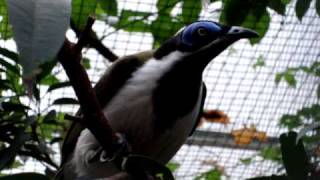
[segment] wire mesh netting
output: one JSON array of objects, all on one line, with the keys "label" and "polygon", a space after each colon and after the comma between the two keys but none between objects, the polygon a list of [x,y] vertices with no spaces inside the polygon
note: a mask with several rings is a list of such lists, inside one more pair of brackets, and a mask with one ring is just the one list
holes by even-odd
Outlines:
[{"label": "wire mesh netting", "polygon": [[[288,127],[281,125],[280,121],[285,114],[295,114],[304,107],[310,107],[318,103],[319,83],[319,77],[306,73],[301,67],[309,67],[319,61],[320,47],[320,19],[315,7],[315,3],[311,3],[310,7],[300,22],[296,15],[295,2],[286,5],[285,14],[281,15],[268,7],[267,12],[271,17],[268,30],[259,43],[253,45],[247,40],[241,40],[224,51],[208,65],[203,75],[207,88],[207,96],[205,104],[205,110],[218,110],[226,116],[229,121],[213,122],[204,121],[198,128],[196,132],[183,146],[171,161],[178,167],[174,172],[176,179],[193,179],[203,173],[214,170],[225,179],[240,179],[284,173],[283,167],[278,159],[279,151],[278,138],[280,134],[288,131]],[[147,25],[156,20],[161,14],[157,8],[157,1],[135,0],[118,0],[118,12],[140,12],[131,17],[121,16],[100,16],[92,28],[102,43],[119,56],[127,55],[137,52],[151,49],[156,46],[154,34],[150,32]],[[78,106],[71,105],[50,106],[55,99],[63,97],[75,97],[73,90],[69,87],[46,93],[48,86],[40,86],[41,100],[41,109],[46,110],[54,109],[67,113],[76,113]],[[107,60],[93,48],[86,48],[83,52],[83,57],[89,59],[90,67],[88,73],[94,85],[111,63]],[[219,21],[222,5],[221,1],[214,1],[201,11],[199,19]],[[43,165],[33,160],[28,160],[25,165],[7,172],[12,173],[22,171],[34,171],[41,172],[45,169]],[[169,13],[172,19],[178,18],[182,10],[183,2],[177,2]],[[168,32],[163,34],[164,38],[168,38],[168,33],[172,35],[176,31],[176,27],[166,26],[170,24],[163,19],[156,25],[165,26]],[[68,80],[59,64],[52,72],[61,81]],[[16,50],[13,39],[1,40],[1,47]],[[55,152],[54,159],[59,162],[60,156],[59,145],[54,145]],[[74,42],[78,39],[72,30],[68,30],[67,37]],[[128,22],[117,26],[112,25],[122,20],[120,18],[127,18]],[[138,25],[129,22],[130,18],[144,22]],[[310,118],[302,122],[306,124],[312,122]],[[1,31],[6,31],[7,26],[1,26]],[[139,29],[136,31],[129,31],[130,27]],[[297,131],[303,126],[296,126]],[[236,138],[239,132],[241,137]]]}]

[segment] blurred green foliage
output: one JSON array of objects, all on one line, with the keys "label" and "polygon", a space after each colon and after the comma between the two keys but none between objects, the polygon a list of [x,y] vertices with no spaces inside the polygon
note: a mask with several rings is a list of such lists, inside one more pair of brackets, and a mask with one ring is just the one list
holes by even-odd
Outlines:
[{"label": "blurred green foliage", "polygon": [[167,169],[168,167],[170,171],[173,172],[177,170],[180,166],[180,164],[178,163],[173,162],[169,162],[166,166],[167,166]]},{"label": "blurred green foliage", "polygon": [[[137,11],[125,9],[119,9],[116,0],[105,1],[101,0],[73,0],[73,20],[81,30],[84,26],[88,15],[95,15],[102,20],[111,16],[120,18],[118,22],[105,22],[117,29],[121,29],[130,32],[150,32],[154,38],[154,47],[157,47],[164,41],[178,30],[184,26],[198,20],[202,9],[201,1],[195,0],[158,0],[156,6],[158,12],[154,13],[145,11]],[[237,25],[246,27],[254,30],[261,34],[259,38],[250,39],[251,44],[256,44],[263,38],[269,27],[270,21],[270,13],[266,10],[269,8],[281,15],[285,15],[286,6],[292,1],[289,0],[219,0],[222,2],[222,7],[219,20],[222,23],[228,25]],[[300,21],[309,8],[311,0],[298,0],[296,3],[296,11],[297,17]],[[173,16],[172,11],[177,4],[181,4],[181,12]],[[319,0],[316,3],[317,13],[319,14]],[[217,2],[218,0],[213,0],[209,2]],[[155,17],[150,19],[150,17]]]},{"label": "blurred green foliage", "polygon": [[[29,158],[33,158],[52,168],[57,168],[57,164],[52,159],[53,151],[50,145],[58,143],[62,140],[61,136],[65,130],[67,124],[63,119],[64,113],[48,110],[52,105],[77,104],[77,100],[69,98],[59,98],[42,111],[39,107],[43,96],[39,88],[45,86],[49,88],[44,95],[61,88],[70,87],[70,82],[62,82],[51,72],[58,61],[52,61],[41,66],[42,72],[37,76],[36,83],[33,89],[33,108],[25,100],[28,96],[22,82],[21,69],[17,63],[19,55],[7,49],[0,47],[0,146],[0,170],[17,167]],[[88,16],[93,15],[116,29],[131,32],[150,32],[154,38],[153,46],[157,47],[178,30],[184,26],[199,19],[202,9],[201,0],[158,0],[156,6],[156,12],[137,11],[119,8],[117,0],[72,0],[72,19],[79,31],[83,29],[87,21]],[[268,30],[271,18],[268,9],[272,9],[279,14],[285,16],[286,6],[292,1],[288,0],[221,0],[222,6],[219,21],[227,25],[238,25],[253,29],[260,33],[260,38],[250,40],[251,44],[258,43]],[[283,116],[280,121],[280,125],[292,129],[301,126],[306,118],[310,118],[318,122],[320,109],[318,103],[309,107],[304,107],[295,114],[288,114]],[[320,76],[319,63],[317,62],[309,67],[288,68],[287,70],[276,75],[276,84],[284,79],[290,86],[296,87],[295,72],[302,71],[315,76]],[[8,21],[7,10],[5,0],[0,0],[0,37],[3,41],[13,37],[12,29]],[[297,18],[301,21],[311,5],[311,0],[297,0],[295,6]],[[215,168],[199,175],[195,179],[220,179],[223,173]],[[24,173],[0,178],[1,179],[16,179],[17,177],[37,179],[47,179],[41,175]],[[278,160],[279,151],[266,149],[261,151],[260,155],[266,159]],[[181,4],[181,10],[179,14],[173,16],[172,11],[178,4]],[[264,60],[261,55],[254,66],[256,68],[264,65]],[[315,0],[316,11],[320,16],[320,0]],[[167,166],[174,172],[180,165],[172,163]],[[84,58],[83,66],[90,69],[90,60]],[[105,20],[109,17],[115,17],[119,20],[115,22]],[[243,159],[243,163],[249,164],[252,159]],[[319,85],[317,89],[318,99],[320,96],[320,90]],[[211,0],[210,2],[216,2],[220,0]]]},{"label": "blurred green foliage", "polygon": [[[310,106],[303,107],[295,113],[291,114],[284,114],[280,119],[280,125],[287,128],[289,130],[295,129],[296,128],[300,128],[305,125],[308,124],[320,121],[320,107],[319,103],[317,103]],[[283,79],[289,86],[294,87],[296,87],[298,81],[296,78],[296,74],[299,72],[305,73],[306,75],[311,76],[318,78],[320,77],[320,61],[316,61],[309,66],[289,67],[284,71],[276,74],[275,81],[278,85]],[[317,88],[315,89],[318,101],[320,98],[320,84],[317,84]]]},{"label": "blurred green foliage", "polygon": [[[0,63],[1,67],[0,94],[0,171],[9,168],[17,168],[30,158],[35,159],[52,168],[56,168],[59,166],[52,160],[52,156],[55,152],[51,148],[51,144],[58,143],[62,140],[60,137],[62,132],[64,132],[66,128],[66,122],[63,120],[64,114],[54,110],[48,111],[50,107],[40,110],[41,101],[47,93],[44,95],[40,96],[40,86],[45,86],[49,87],[60,83],[57,77],[52,72],[52,70],[56,64],[56,61],[55,61],[41,65],[42,71],[36,78],[36,82],[34,88],[32,89],[33,93],[32,97],[27,93],[24,86],[20,67],[17,63],[18,59],[18,54],[5,48],[0,48]],[[29,174],[25,176],[32,176],[32,175]],[[52,87],[51,91],[55,90]]]},{"label": "blurred green foliage", "polygon": [[217,169],[212,169],[206,172],[202,173],[193,180],[221,180],[221,177],[223,173]]},{"label": "blurred green foliage", "polygon": [[257,59],[256,63],[253,65],[253,68],[256,69],[256,68],[265,66],[265,60],[263,56],[261,54]]},{"label": "blurred green foliage", "polygon": [[263,159],[268,160],[279,162],[281,161],[281,152],[279,147],[268,147],[261,149],[258,155],[263,158]]},{"label": "blurred green foliage", "polygon": [[[312,172],[319,168],[320,157],[316,150],[319,148],[320,135],[319,131],[320,115],[320,106],[319,102],[320,96],[320,85],[319,82],[316,86],[315,92],[317,100],[314,104],[302,107],[295,112],[296,113],[285,114],[279,119],[279,123],[280,127],[288,128],[288,131],[297,130],[302,137],[308,156],[309,162],[311,169],[308,171]],[[275,81],[278,85],[283,79],[290,87],[296,88],[298,84],[303,86],[303,82],[299,82],[296,77],[298,72],[303,73],[307,76],[315,77],[315,78],[319,79],[320,75],[320,61],[316,61],[308,66],[290,67],[286,68],[285,71],[276,74]],[[315,179],[319,179],[318,175]]]},{"label": "blurred green foliage", "polygon": [[[76,25],[80,30],[83,29],[87,21],[87,17],[94,14],[98,19],[105,20],[105,18],[111,16],[119,18],[119,21],[115,23],[108,23],[113,27],[131,32],[151,32],[154,38],[154,46],[157,47],[165,40],[183,26],[195,21],[198,19],[202,9],[201,1],[195,0],[158,0],[156,5],[157,11],[156,13],[137,11],[119,8],[117,0],[72,0],[72,19]],[[267,9],[269,8],[281,15],[285,15],[286,6],[292,1],[290,0],[211,0],[210,2],[222,1],[222,7],[219,21],[227,25],[239,25],[256,30],[260,34],[260,38],[250,39],[251,44],[258,43],[263,37],[267,31],[270,23],[270,15]],[[3,17],[0,22],[0,37],[3,39],[8,39],[12,37],[12,30],[8,20],[6,5],[4,0],[0,0],[0,16]],[[295,6],[296,15],[299,20],[301,20],[308,10],[312,1],[313,0],[297,0]],[[172,15],[172,10],[178,3],[182,4],[181,9],[181,13],[176,16]],[[315,0],[316,11],[320,16],[320,0]],[[149,21],[149,17],[153,16],[156,15],[155,19]]]}]

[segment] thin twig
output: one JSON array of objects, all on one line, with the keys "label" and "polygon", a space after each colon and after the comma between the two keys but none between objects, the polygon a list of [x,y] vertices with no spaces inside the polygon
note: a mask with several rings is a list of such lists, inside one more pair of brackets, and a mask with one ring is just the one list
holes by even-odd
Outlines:
[{"label": "thin twig", "polygon": [[[111,62],[113,62],[118,59],[118,56],[109,49],[104,45],[103,44],[95,35],[94,37],[95,32],[91,29],[90,28],[90,32],[84,33],[79,30],[76,26],[72,20],[70,24],[71,25],[71,29],[74,31],[78,38],[79,37],[80,39],[81,34],[88,34],[88,38],[86,43],[90,46],[97,50],[98,52]],[[86,45],[85,43],[84,46]]]},{"label": "thin twig", "polygon": [[77,44],[72,43],[66,39],[63,46],[58,55],[58,59],[62,65],[78,98],[83,116],[83,122],[95,137],[103,148],[112,155],[116,150],[115,144],[119,141],[115,133],[112,129],[103,113],[98,100],[89,80],[88,76],[84,68],[80,63],[81,57],[81,51],[83,47],[86,43],[90,41],[90,36],[91,28],[94,20],[91,16],[88,20],[88,24],[83,32],[79,37],[79,40]]}]

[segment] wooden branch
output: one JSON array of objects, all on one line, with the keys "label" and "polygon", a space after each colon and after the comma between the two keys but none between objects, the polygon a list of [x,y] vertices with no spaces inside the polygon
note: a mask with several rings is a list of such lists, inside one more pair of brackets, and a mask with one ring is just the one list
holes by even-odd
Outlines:
[{"label": "wooden branch", "polygon": [[269,136],[266,142],[262,142],[255,139],[249,144],[247,145],[240,145],[236,144],[234,138],[231,134],[232,133],[219,132],[196,130],[194,134],[188,138],[185,144],[188,145],[201,146],[216,147],[232,149],[247,150],[257,151],[267,147],[270,147],[279,145],[279,141],[277,137],[273,137]]},{"label": "wooden branch", "polygon": [[[85,33],[88,34],[87,44],[85,45],[88,45],[94,48],[95,49],[102,55],[111,62],[113,62],[118,59],[118,56],[105,46],[103,44],[95,35],[94,37],[95,32],[91,29],[90,28],[90,32]],[[82,35],[80,34],[86,34],[77,29],[77,28],[73,21],[71,21],[70,26],[71,24],[71,28],[75,33],[78,38]]]},{"label": "wooden branch", "polygon": [[[145,170],[152,170],[152,168],[160,169],[152,172],[163,172],[165,176],[173,177],[169,169],[164,166],[160,168],[159,166],[152,167],[155,165],[154,161],[148,158],[140,156],[128,156],[130,154],[130,150],[129,146],[123,137],[113,131],[102,111],[94,90],[92,87],[87,74],[80,62],[81,58],[81,50],[87,43],[92,42],[91,29],[94,22],[94,18],[90,17],[84,30],[79,36],[79,40],[77,44],[71,43],[70,41],[66,40],[58,55],[58,59],[62,65],[79,100],[81,111],[83,115],[83,119],[80,120],[91,132],[100,144],[107,154],[106,158],[112,159],[115,165],[121,170],[125,164],[124,169],[133,179],[147,179]],[[147,167],[141,168],[141,164],[147,164]],[[126,161],[125,162],[123,156],[127,156]],[[135,171],[129,171],[133,169]]]},{"label": "wooden branch", "polygon": [[66,39],[64,44],[58,55],[58,59],[62,65],[78,98],[83,116],[83,123],[90,131],[95,137],[103,148],[111,155],[117,150],[117,145],[119,141],[119,138],[108,123],[108,121],[104,115],[101,108],[96,96],[95,92],[92,87],[86,71],[80,63],[81,59],[81,50],[91,38],[90,37],[91,28],[94,22],[94,20],[91,16],[88,20],[87,26],[81,35],[77,44],[72,43]]},{"label": "wooden branch", "polygon": [[66,120],[70,120],[70,121],[78,123],[83,124],[82,119],[81,117],[69,115],[70,114],[65,114],[64,119]]}]

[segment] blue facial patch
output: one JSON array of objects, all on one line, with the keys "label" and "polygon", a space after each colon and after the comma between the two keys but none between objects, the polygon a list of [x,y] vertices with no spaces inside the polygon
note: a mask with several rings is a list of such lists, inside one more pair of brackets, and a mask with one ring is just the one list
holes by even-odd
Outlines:
[{"label": "blue facial patch", "polygon": [[[181,41],[183,45],[188,47],[189,48],[197,48],[207,44],[212,41],[219,36],[222,32],[222,27],[219,25],[211,21],[199,21],[191,24],[186,27],[183,31],[181,35]],[[200,30],[202,30],[205,35],[201,34]]]}]

